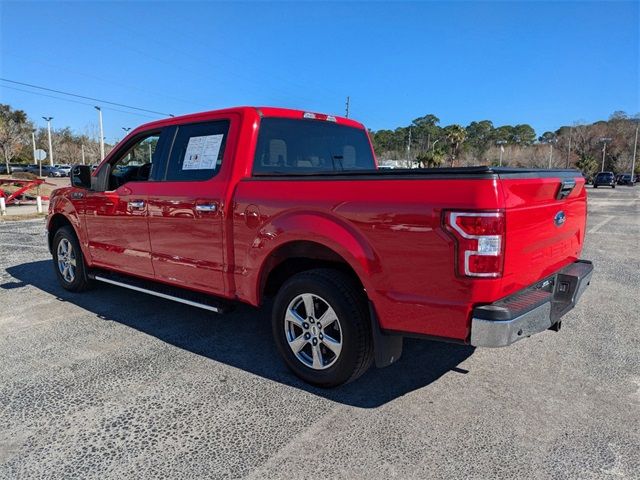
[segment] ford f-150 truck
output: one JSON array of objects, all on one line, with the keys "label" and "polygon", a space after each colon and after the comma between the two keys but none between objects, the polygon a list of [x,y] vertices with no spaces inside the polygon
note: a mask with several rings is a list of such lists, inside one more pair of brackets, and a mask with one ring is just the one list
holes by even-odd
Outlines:
[{"label": "ford f-150 truck", "polygon": [[74,166],[70,186],[56,190],[51,197],[47,224],[49,245],[57,276],[63,287],[77,293],[98,282],[113,284],[221,313],[237,300],[257,307],[272,298],[272,332],[279,351],[292,371],[307,382],[322,386],[335,386],[359,377],[374,361],[378,367],[391,364],[401,356],[403,336],[417,336],[485,347],[502,347],[544,330],[559,330],[561,317],[573,307],[591,279],[593,264],[580,258],[585,232],[587,203],[583,177],[576,170],[536,170],[478,167],[380,171],[364,125],[350,119],[289,109],[240,107],[160,120],[135,129],[92,171],[89,167]]}]

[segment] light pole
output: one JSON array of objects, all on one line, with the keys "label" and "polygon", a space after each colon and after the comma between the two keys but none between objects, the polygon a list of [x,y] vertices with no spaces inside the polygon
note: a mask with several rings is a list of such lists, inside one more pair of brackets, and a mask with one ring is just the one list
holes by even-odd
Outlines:
[{"label": "light pole", "polygon": [[53,118],[54,117],[42,117],[47,123],[48,132],[48,136],[49,152],[50,165],[53,166],[53,161],[54,157],[52,147],[51,127],[50,123]]},{"label": "light pole", "polygon": [[606,150],[606,146],[608,141],[609,143],[612,139],[608,137],[601,137],[599,141],[603,143],[603,147],[602,164],[601,171],[604,171],[605,160]]},{"label": "light pole", "polygon": [[81,144],[81,151],[82,165],[85,165],[85,155],[84,144]]},{"label": "light pole", "polygon": [[102,112],[100,107],[98,106],[93,107],[98,111],[99,117],[100,142],[101,161],[105,158],[104,140],[103,125]]},{"label": "light pole", "polygon": [[125,138],[126,136],[127,134],[128,136],[128,133],[131,129],[131,127],[121,127],[124,132],[125,132]]},{"label": "light pole", "polygon": [[497,143],[495,144],[500,145],[500,151],[499,166],[502,166],[502,161],[504,149],[503,145],[507,143],[505,140],[499,140],[495,142]]}]

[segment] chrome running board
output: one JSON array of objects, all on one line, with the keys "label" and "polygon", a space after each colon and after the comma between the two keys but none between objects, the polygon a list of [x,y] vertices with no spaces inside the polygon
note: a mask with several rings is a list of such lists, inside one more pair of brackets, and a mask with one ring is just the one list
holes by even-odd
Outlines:
[{"label": "chrome running board", "polygon": [[173,295],[134,285],[102,276],[98,274],[89,274],[90,278],[102,282],[114,285],[166,299],[217,313],[224,313],[224,309],[221,307],[207,304]]}]

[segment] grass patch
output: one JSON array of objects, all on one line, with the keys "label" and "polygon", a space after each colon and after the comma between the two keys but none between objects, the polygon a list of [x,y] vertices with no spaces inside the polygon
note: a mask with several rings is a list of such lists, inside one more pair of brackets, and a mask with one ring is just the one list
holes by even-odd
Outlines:
[{"label": "grass patch", "polygon": [[41,213],[33,212],[35,213],[30,213],[18,215],[9,215],[9,214],[2,216],[0,214],[0,222],[18,221],[25,220],[29,220],[41,218],[44,219],[48,215],[45,213]]}]

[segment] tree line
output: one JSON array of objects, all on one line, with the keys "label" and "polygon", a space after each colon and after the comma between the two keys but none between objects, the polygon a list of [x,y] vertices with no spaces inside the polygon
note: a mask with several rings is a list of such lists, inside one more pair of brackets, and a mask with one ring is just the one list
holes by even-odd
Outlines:
[{"label": "tree line", "polygon": [[[604,153],[604,170],[620,173],[629,172],[632,160],[636,126],[640,119],[640,115],[631,116],[621,111],[615,111],[608,119],[589,124],[577,122],[573,125],[561,127],[555,131],[547,131],[538,137],[532,126],[526,124],[495,126],[491,120],[472,121],[467,127],[456,124],[441,127],[439,117],[430,114],[417,118],[408,125],[391,130],[386,129],[369,132],[379,161],[383,164],[390,161],[404,167],[414,166],[427,167],[484,165],[503,165],[513,167],[544,168],[574,167],[589,175],[601,170]],[[640,173],[640,165],[636,164],[636,172]]]},{"label": "tree line", "polygon": [[[495,126],[491,120],[474,121],[465,127],[457,124],[441,126],[439,117],[429,114],[415,119],[409,125],[390,130],[369,131],[376,154],[381,164],[392,161],[401,166],[439,167],[445,166],[496,165],[543,168],[550,167],[574,167],[590,175],[602,169],[602,161],[604,153],[604,170],[622,173],[630,171],[636,125],[640,119],[638,114],[632,116],[617,110],[608,119],[589,124],[580,123],[545,132],[539,137],[531,126],[526,124]],[[35,136],[36,147],[48,151],[48,133],[46,128],[37,128],[25,112],[0,103],[0,152],[5,163],[33,163],[32,132]],[[87,165],[100,161],[99,135],[93,126],[81,134],[66,127],[51,130],[55,164],[77,164],[81,162],[83,146]],[[107,154],[114,145],[104,144]],[[636,163],[636,172],[640,174],[640,162]]]},{"label": "tree line", "polygon": [[[3,163],[8,167],[10,163],[34,163],[33,154],[33,139],[35,138],[36,148],[45,150],[49,154],[48,132],[46,127],[36,127],[35,122],[29,118],[25,112],[5,104],[0,104],[0,151]],[[86,165],[98,163],[100,159],[99,135],[94,127],[87,127],[86,131],[82,133],[75,132],[68,127],[52,129],[51,135],[52,146],[55,164],[81,164],[83,146]],[[105,152],[109,152],[113,145],[105,144]],[[48,155],[44,163],[49,164]]]}]

